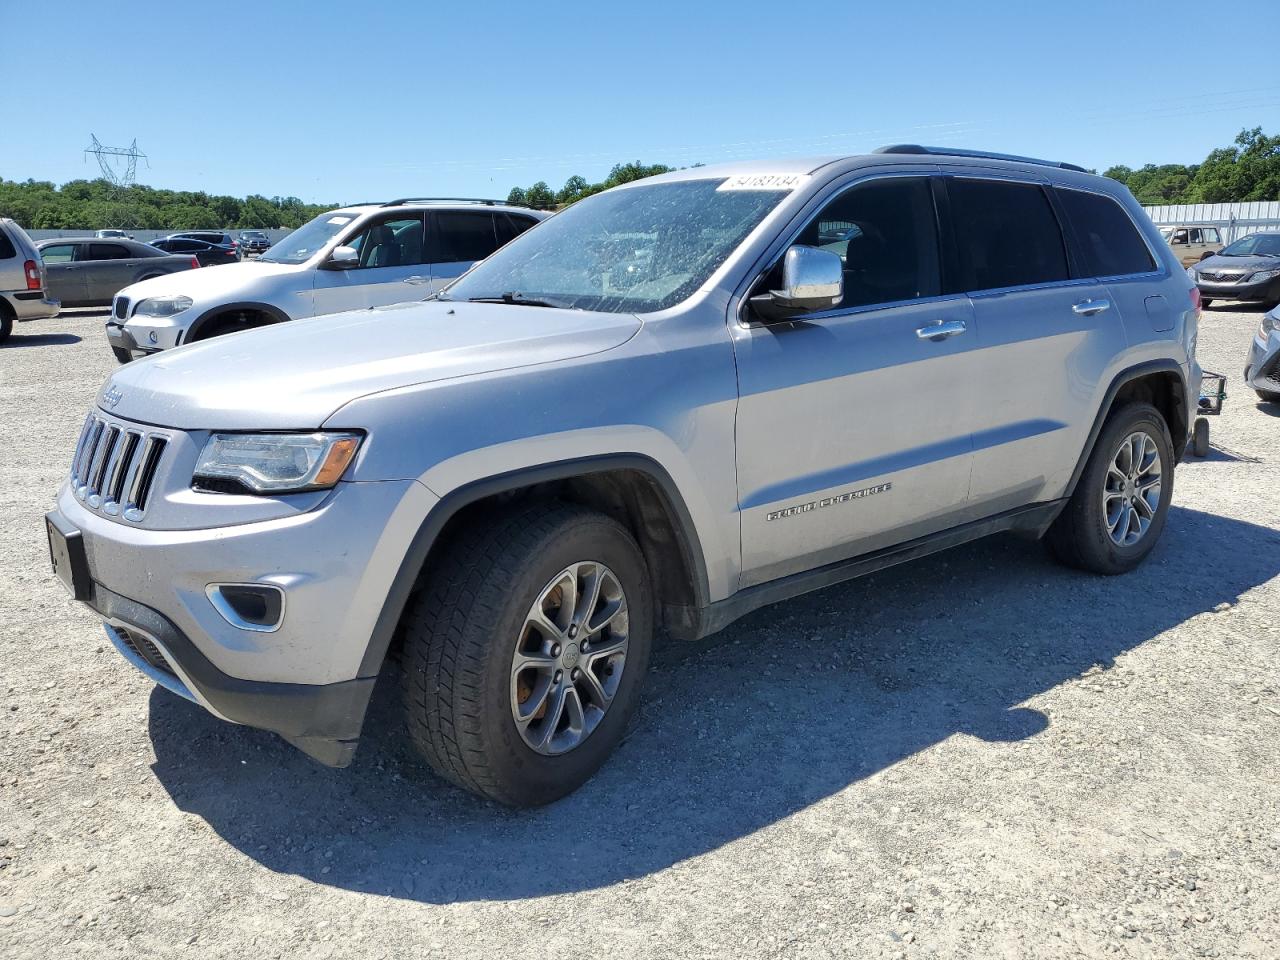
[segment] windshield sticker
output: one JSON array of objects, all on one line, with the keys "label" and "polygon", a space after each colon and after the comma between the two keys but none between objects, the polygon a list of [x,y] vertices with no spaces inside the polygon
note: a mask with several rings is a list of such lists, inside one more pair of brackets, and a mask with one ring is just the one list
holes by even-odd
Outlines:
[{"label": "windshield sticker", "polygon": [[344,225],[350,222],[354,218],[339,216],[335,216],[328,219],[326,223],[338,225]]},{"label": "windshield sticker", "polygon": [[806,174],[769,174],[740,175],[730,177],[717,187],[717,192],[738,191],[789,191],[797,189],[810,178]]}]

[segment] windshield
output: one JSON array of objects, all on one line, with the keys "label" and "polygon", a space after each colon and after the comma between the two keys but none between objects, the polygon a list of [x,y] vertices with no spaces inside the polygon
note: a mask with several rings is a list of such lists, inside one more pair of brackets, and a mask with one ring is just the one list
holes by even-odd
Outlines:
[{"label": "windshield", "polygon": [[1256,234],[1241,239],[1231,244],[1220,252],[1219,256],[1259,256],[1280,257],[1280,234]]},{"label": "windshield", "polygon": [[354,221],[358,215],[354,213],[329,212],[319,216],[295,230],[271,247],[269,252],[260,256],[258,260],[291,264],[300,264],[311,258],[337,234]]},{"label": "windshield", "polygon": [[787,193],[779,190],[722,189],[723,178],[653,184],[613,190],[587,198],[517,238],[447,288],[441,299],[492,299],[543,300],[554,306],[619,313],[660,311],[683,301],[701,285]]}]

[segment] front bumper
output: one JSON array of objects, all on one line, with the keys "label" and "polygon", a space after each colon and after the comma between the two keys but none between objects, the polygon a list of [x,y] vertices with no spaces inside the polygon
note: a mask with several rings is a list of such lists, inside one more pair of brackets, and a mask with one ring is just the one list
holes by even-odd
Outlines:
[{"label": "front bumper", "polygon": [[1280,286],[1280,277],[1253,283],[1226,283],[1197,280],[1196,282],[1202,298],[1232,300],[1253,302],[1270,300],[1275,296],[1275,292]]},{"label": "front bumper", "polygon": [[1265,339],[1256,333],[1251,344],[1244,372],[1244,377],[1250,388],[1280,394],[1280,332],[1271,332]]},{"label": "front bumper", "polygon": [[4,294],[3,297],[12,309],[17,320],[21,322],[52,318],[60,311],[61,305],[59,300],[49,297],[42,290],[21,291]]}]

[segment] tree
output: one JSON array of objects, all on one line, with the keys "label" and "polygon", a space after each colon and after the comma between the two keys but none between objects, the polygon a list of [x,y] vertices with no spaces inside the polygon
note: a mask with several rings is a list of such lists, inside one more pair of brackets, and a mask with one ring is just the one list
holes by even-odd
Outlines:
[{"label": "tree", "polygon": [[556,195],[556,202],[560,205],[567,205],[575,202],[588,194],[591,189],[590,185],[583,176],[575,175],[569,178],[561,189]]},{"label": "tree", "polygon": [[545,181],[539,181],[525,191],[525,204],[538,209],[550,209],[554,207],[557,197]]}]

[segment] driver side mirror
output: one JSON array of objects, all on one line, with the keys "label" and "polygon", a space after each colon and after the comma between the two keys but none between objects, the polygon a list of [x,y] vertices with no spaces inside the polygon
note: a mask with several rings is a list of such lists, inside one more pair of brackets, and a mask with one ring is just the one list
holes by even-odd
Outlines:
[{"label": "driver side mirror", "polygon": [[837,305],[843,297],[843,262],[837,254],[806,245],[794,245],[787,250],[782,263],[782,284],[780,289],[750,297],[751,307],[764,323],[786,322],[799,314],[826,309]]},{"label": "driver side mirror", "polygon": [[340,270],[350,269],[359,265],[359,252],[355,247],[340,245],[335,248],[323,266],[327,269]]}]

